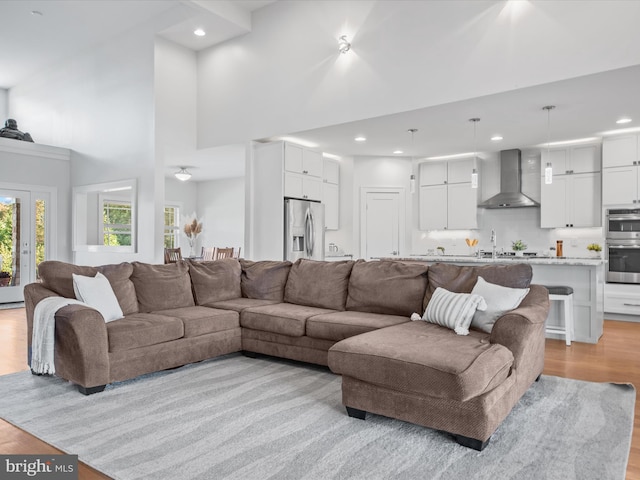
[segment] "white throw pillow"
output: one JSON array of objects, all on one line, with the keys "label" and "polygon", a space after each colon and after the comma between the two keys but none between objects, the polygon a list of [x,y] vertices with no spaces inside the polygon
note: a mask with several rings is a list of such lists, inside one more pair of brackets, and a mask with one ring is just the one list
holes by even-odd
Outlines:
[{"label": "white throw pillow", "polygon": [[497,319],[507,312],[513,310],[518,307],[523,299],[529,292],[530,288],[514,288],[506,287],[488,282],[479,276],[475,285],[471,293],[479,295],[483,297],[487,304],[487,310],[476,312],[471,323],[472,326],[490,334]]},{"label": "white throw pillow", "polygon": [[487,306],[484,299],[479,295],[463,293],[453,293],[439,286],[433,294],[427,306],[427,308],[423,316],[423,320],[443,326],[452,329],[459,335],[468,335],[471,322],[476,310],[484,310]]},{"label": "white throw pillow", "polygon": [[107,322],[123,318],[123,313],[113,290],[107,278],[102,274],[99,271],[95,277],[90,277],[73,274],[73,287],[77,299],[95,309],[99,311]]}]

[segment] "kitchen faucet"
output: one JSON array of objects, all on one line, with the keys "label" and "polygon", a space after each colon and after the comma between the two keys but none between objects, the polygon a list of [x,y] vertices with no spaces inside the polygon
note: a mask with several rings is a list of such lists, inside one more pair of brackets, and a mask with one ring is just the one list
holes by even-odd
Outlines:
[{"label": "kitchen faucet", "polygon": [[494,229],[492,229],[491,232],[492,252],[492,258],[496,258],[497,252],[497,240],[496,233]]}]

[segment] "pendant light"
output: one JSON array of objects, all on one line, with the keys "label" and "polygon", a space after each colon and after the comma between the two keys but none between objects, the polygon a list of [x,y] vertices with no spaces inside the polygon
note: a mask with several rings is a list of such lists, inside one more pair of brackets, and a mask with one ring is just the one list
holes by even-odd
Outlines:
[{"label": "pendant light", "polygon": [[[416,179],[415,174],[412,173],[410,176],[410,192],[411,194],[415,194],[416,188]],[[407,131],[411,133],[411,153],[413,154],[414,152],[414,135],[418,130],[419,129],[412,128]],[[412,157],[412,169],[413,167],[413,155]]]},{"label": "pendant light", "polygon": [[553,176],[552,163],[548,160],[550,160],[550,129],[551,131],[550,122],[550,111],[556,107],[553,105],[543,106],[543,110],[547,110],[547,160],[545,168],[545,184],[552,184],[553,180]]},{"label": "pendant light", "polygon": [[468,121],[473,122],[474,130],[474,150],[473,167],[471,177],[471,188],[478,189],[478,181],[477,158],[477,145],[476,128],[477,124],[480,120],[480,118],[472,118]]}]

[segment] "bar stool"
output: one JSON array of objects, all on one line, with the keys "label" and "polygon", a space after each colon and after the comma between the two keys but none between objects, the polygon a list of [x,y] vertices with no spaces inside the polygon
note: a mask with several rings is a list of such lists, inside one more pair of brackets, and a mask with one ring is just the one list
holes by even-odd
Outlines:
[{"label": "bar stool", "polygon": [[567,346],[570,346],[574,331],[573,304],[573,288],[568,286],[545,286],[549,292],[549,297],[550,301],[559,301],[563,302],[564,308],[564,327],[552,327],[546,326],[545,333],[562,334],[565,336],[565,341]]}]

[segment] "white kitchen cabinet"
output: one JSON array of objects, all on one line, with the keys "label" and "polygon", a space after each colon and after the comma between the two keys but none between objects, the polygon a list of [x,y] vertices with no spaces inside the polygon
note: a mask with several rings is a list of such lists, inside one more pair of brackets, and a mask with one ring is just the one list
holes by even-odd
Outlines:
[{"label": "white kitchen cabinet", "polygon": [[284,187],[284,196],[290,198],[295,198],[311,200],[322,201],[323,193],[323,184],[321,178],[313,177],[307,175],[288,172],[285,172]]},{"label": "white kitchen cabinet", "polygon": [[636,165],[640,164],[639,148],[640,136],[636,135],[625,135],[616,137],[606,138],[603,142],[603,168],[609,168]]},{"label": "white kitchen cabinet", "polygon": [[601,208],[600,173],[585,173],[581,174],[554,175],[552,184],[545,184],[543,178],[541,184],[541,228],[584,227],[597,227],[601,225]]},{"label": "white kitchen cabinet", "polygon": [[620,167],[608,168],[603,169],[602,200],[603,206],[639,203],[640,201],[639,187],[640,183],[640,167],[632,165]]},{"label": "white kitchen cabinet", "polygon": [[617,137],[608,138],[603,141],[603,187],[602,198],[604,206],[640,203],[640,135],[626,135]]},{"label": "white kitchen cabinet", "polygon": [[298,145],[288,144],[285,144],[285,153],[284,170],[289,172],[312,176],[318,178],[322,177],[323,167],[323,158],[321,152],[314,151]]},{"label": "white kitchen cabinet", "polygon": [[584,144],[561,148],[555,148],[548,151],[543,150],[541,165],[544,172],[547,162],[552,164],[553,175],[573,174],[597,172],[601,171],[601,148],[600,144]]},{"label": "white kitchen cabinet", "polygon": [[339,174],[340,166],[338,161],[330,159],[324,159],[323,164],[322,202],[325,206],[325,229],[330,230],[339,230]]},{"label": "white kitchen cabinet", "polygon": [[468,229],[477,229],[477,207],[478,189],[471,188],[471,175],[473,168],[473,158],[460,160],[439,162],[425,162],[420,165],[419,225],[421,230]]}]

